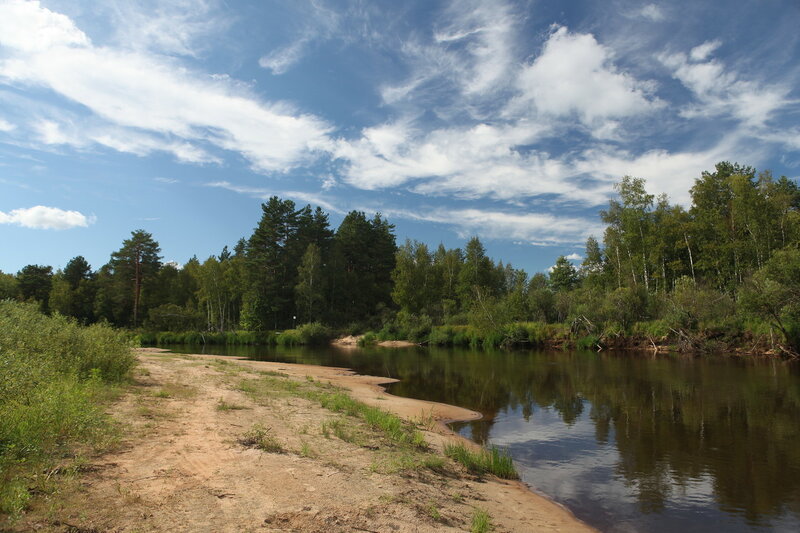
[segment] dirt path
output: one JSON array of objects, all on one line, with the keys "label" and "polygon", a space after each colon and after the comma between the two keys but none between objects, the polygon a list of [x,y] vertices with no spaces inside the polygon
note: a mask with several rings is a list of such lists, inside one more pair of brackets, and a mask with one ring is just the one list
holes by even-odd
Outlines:
[{"label": "dirt path", "polygon": [[[493,531],[592,531],[561,507],[525,489],[521,484],[491,478],[477,479],[447,459],[434,455],[444,440],[454,438],[433,421],[472,418],[477,414],[457,407],[393,397],[378,386],[387,379],[355,375],[343,369],[248,361],[200,355],[184,356],[142,350],[135,384],[113,408],[113,415],[123,423],[125,435],[119,449],[93,459],[70,489],[54,498],[44,498],[16,525],[17,530],[93,532],[98,531],[295,531],[312,532],[469,531],[477,510],[485,510],[491,518]],[[349,389],[354,398],[418,422],[435,452],[416,456],[385,442],[350,417],[328,411],[318,403],[291,392],[312,383],[329,382]],[[253,432],[256,427],[281,453],[272,453],[241,444],[242,436]],[[433,469],[422,463],[439,460],[443,464]]]}]

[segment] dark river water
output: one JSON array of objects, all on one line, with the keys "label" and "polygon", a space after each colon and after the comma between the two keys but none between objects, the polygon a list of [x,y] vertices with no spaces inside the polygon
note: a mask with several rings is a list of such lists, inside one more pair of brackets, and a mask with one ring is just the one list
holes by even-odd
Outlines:
[{"label": "dark river water", "polygon": [[800,531],[800,366],[777,360],[744,360],[736,358],[694,358],[667,355],[526,351],[496,352],[432,348],[339,350],[331,348],[198,347],[180,347],[174,351],[217,353],[265,360],[348,367],[362,374],[386,376],[402,380],[388,388],[393,394],[454,404],[479,411],[485,416],[479,421],[452,425],[456,431],[477,442],[508,448],[524,481],[537,491],[569,507],[576,516],[603,531],[681,532],[706,531]]}]

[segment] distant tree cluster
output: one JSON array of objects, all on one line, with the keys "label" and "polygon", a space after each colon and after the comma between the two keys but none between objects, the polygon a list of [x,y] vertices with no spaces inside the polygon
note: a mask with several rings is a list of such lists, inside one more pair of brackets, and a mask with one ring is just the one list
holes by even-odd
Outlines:
[{"label": "distant tree cluster", "polygon": [[173,263],[163,263],[159,245],[150,233],[137,229],[98,271],[93,271],[83,256],[74,257],[62,270],[54,272],[51,266],[27,265],[14,275],[0,273],[0,299],[9,298],[39,302],[42,310],[74,317],[83,323],[105,321],[120,327],[175,331],[197,330],[224,331],[239,329],[261,330],[284,329],[300,323],[319,321],[334,325],[374,321],[380,310],[391,306],[392,272],[394,268],[396,247],[393,226],[379,214],[371,218],[358,211],[349,212],[335,232],[330,228],[328,215],[319,208],[304,207],[298,209],[292,201],[273,197],[262,205],[262,217],[249,239],[241,239],[232,252],[227,248],[201,262],[194,256],[181,267]]},{"label": "distant tree cluster", "polygon": [[560,323],[594,336],[625,335],[643,329],[653,335],[670,332],[689,344],[724,331],[728,334],[777,332],[787,351],[800,349],[800,191],[795,181],[724,161],[695,181],[688,209],[648,193],[643,179],[625,177],[616,185],[618,195],[600,215],[607,228],[601,242],[588,238],[583,262],[577,269],[566,257],[559,257],[549,272],[532,275],[488,257],[478,237],[471,238],[463,249],[429,248],[426,244],[409,240],[397,248],[393,226],[378,213],[369,219],[363,212],[351,211],[334,232],[324,211],[273,197],[262,205],[262,216],[252,235],[202,262],[193,257],[184,266],[161,262],[159,245],[147,231],[135,230],[106,264],[96,271],[79,255],[55,273],[50,266],[28,265],[14,275],[0,273],[0,297],[40,302],[41,310],[75,317],[83,323],[106,321],[118,326],[168,331],[281,330],[312,321],[353,329],[381,328],[385,335],[425,339],[434,326],[465,324],[484,331],[500,330],[504,325],[523,322]]}]

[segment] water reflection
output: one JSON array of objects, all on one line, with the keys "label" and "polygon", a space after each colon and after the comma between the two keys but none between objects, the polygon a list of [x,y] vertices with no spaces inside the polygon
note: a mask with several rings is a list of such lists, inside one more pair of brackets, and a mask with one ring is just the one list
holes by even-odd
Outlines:
[{"label": "water reflection", "polygon": [[800,380],[797,367],[778,361],[746,361],[725,358],[708,359],[622,354],[519,352],[477,352],[466,350],[422,349],[390,350],[377,348],[345,352],[332,349],[261,349],[240,355],[280,361],[345,366],[360,372],[402,379],[391,387],[391,393],[460,405],[483,412],[485,419],[453,426],[474,441],[508,446],[521,470],[524,479],[543,492],[568,505],[580,517],[604,530],[689,531],[770,529],[800,531]]}]

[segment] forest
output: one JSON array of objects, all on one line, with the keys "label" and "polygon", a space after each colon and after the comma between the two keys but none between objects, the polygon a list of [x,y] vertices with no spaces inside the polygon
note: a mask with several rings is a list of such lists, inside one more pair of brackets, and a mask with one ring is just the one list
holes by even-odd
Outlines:
[{"label": "forest", "polygon": [[183,265],[163,262],[158,242],[145,230],[135,230],[97,271],[79,254],[55,272],[51,266],[27,265],[15,274],[0,273],[0,298],[37,302],[42,311],[72,317],[81,324],[102,322],[139,332],[142,342],[273,342],[276,332],[298,332],[288,342],[306,342],[345,333],[367,333],[363,340],[405,339],[420,343],[495,346],[537,345],[592,348],[628,346],[693,351],[735,350],[796,356],[800,348],[800,195],[796,181],[735,163],[721,162],[695,180],[688,209],[649,192],[645,180],[626,176],[616,185],[617,195],[599,215],[607,227],[601,241],[588,238],[583,262],[576,267],[562,255],[548,273],[529,274],[488,256],[478,236],[455,250],[408,240],[397,246],[393,225],[382,215],[351,211],[334,231],[322,208],[299,207],[292,201],[273,197],[261,205],[261,218],[250,236],[202,261],[194,256]]}]

